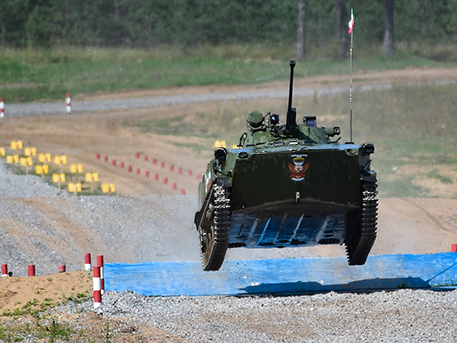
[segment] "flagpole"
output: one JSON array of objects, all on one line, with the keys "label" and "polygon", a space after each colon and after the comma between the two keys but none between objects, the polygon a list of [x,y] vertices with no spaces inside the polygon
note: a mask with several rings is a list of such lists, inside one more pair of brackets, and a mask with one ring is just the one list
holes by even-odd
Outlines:
[{"label": "flagpole", "polygon": [[352,127],[353,129],[352,120],[352,110],[353,90],[353,81],[352,74],[353,54],[353,31],[352,29],[351,36],[350,55],[350,142],[353,142],[353,134]]},{"label": "flagpole", "polygon": [[350,29],[349,29],[351,37],[350,52],[350,142],[353,143],[353,133],[352,114],[352,110],[353,90],[353,80],[352,75],[353,55],[353,31],[354,22],[353,9],[351,9],[351,21],[349,24]]}]

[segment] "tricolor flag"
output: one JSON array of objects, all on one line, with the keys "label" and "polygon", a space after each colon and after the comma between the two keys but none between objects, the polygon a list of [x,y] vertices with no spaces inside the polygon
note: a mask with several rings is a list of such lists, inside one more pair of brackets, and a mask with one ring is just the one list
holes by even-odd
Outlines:
[{"label": "tricolor flag", "polygon": [[348,33],[350,33],[351,34],[353,30],[354,24],[354,16],[353,9],[351,9],[351,19],[348,24]]}]

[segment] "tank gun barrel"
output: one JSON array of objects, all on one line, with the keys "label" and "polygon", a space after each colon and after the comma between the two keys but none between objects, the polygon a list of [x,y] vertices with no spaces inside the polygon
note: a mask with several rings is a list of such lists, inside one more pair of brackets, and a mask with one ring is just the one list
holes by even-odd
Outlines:
[{"label": "tank gun barrel", "polygon": [[290,67],[290,76],[289,91],[288,108],[288,112],[292,107],[292,103],[293,87],[294,69],[296,62],[295,60],[291,60],[289,63]]},{"label": "tank gun barrel", "polygon": [[296,61],[292,59],[289,63],[290,67],[290,76],[289,91],[288,108],[287,112],[286,129],[289,133],[292,133],[296,127],[297,126],[296,121],[296,109],[292,107],[293,84],[294,70],[295,64],[296,66]]}]

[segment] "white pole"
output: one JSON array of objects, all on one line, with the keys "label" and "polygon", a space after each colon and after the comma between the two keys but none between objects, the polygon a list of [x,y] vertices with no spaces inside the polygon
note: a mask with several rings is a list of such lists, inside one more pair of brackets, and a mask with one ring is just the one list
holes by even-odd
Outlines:
[{"label": "white pole", "polygon": [[71,114],[71,96],[69,92],[67,92],[66,95],[66,111],[70,116]]},{"label": "white pole", "polygon": [[352,110],[353,90],[353,81],[352,74],[353,54],[353,30],[351,33],[351,37],[350,56],[350,142],[353,142],[353,134],[352,115]]},{"label": "white pole", "polygon": [[354,29],[353,31],[354,21],[353,11],[351,8],[351,21],[349,24],[350,29],[349,29],[351,37],[350,52],[350,142],[353,143],[353,133],[352,114],[352,110],[353,90],[353,80],[352,75],[353,55],[353,35]]},{"label": "white pole", "polygon": [[5,110],[4,98],[2,98],[4,97],[0,98],[0,118],[3,118],[4,116],[4,108]]}]

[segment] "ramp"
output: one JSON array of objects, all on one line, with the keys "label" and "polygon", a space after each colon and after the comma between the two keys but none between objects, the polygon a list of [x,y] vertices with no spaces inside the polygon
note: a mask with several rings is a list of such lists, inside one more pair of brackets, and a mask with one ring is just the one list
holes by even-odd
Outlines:
[{"label": "ramp", "polygon": [[327,258],[274,259],[260,260],[226,261],[218,272],[203,272],[200,262],[161,262],[135,264],[113,263],[105,264],[105,290],[124,291],[130,290],[146,296],[177,296],[275,294],[301,294],[334,291],[361,291],[384,290],[403,288],[429,288],[440,289],[457,287],[457,253],[437,253],[439,254],[415,255],[411,254],[370,256],[364,266],[348,266],[346,257]]}]

